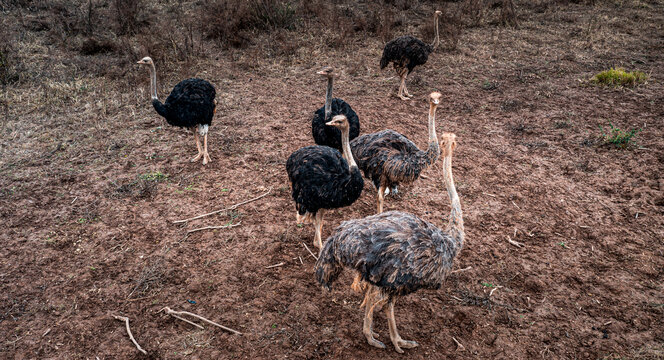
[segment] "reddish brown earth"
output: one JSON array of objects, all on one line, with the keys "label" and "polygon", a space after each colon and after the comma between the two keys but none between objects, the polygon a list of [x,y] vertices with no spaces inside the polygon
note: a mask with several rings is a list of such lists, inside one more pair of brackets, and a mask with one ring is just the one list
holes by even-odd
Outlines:
[{"label": "reddish brown earth", "polygon": [[[349,291],[350,274],[346,273],[329,293],[313,281],[313,260],[302,243],[312,248],[313,226],[296,227],[285,166],[286,157],[297,148],[311,144],[310,118],[323,101],[325,84],[314,72],[325,65],[334,65],[341,74],[334,94],[350,103],[360,116],[363,134],[390,127],[424,146],[426,138],[427,93],[437,89],[445,95],[438,112],[438,132],[455,132],[459,140],[452,164],[466,223],[466,244],[454,267],[472,269],[451,275],[440,291],[422,291],[398,300],[395,314],[402,337],[421,343],[406,354],[411,358],[562,359],[664,358],[664,6],[661,1],[628,1],[594,6],[572,4],[541,10],[523,5],[518,29],[487,25],[465,29],[456,51],[438,51],[408,79],[413,101],[396,99],[397,81],[392,71],[378,71],[382,43],[379,39],[354,37],[342,48],[331,49],[312,38],[302,38],[302,48],[289,58],[262,58],[255,49],[227,51],[208,49],[212,55],[197,62],[165,66],[157,62],[162,99],[177,81],[193,74],[208,79],[217,86],[219,108],[210,133],[212,163],[205,167],[187,161],[196,154],[191,134],[165,124],[149,104],[147,71],[127,62],[124,77],[116,80],[95,76],[94,68],[72,71],[72,61],[84,64],[88,58],[59,51],[28,36],[17,48],[36,57],[34,83],[6,87],[3,98],[10,103],[0,142],[0,239],[0,358],[141,358],[113,314],[129,316],[134,336],[152,358],[359,358],[368,359],[401,358],[389,343],[385,350],[369,347],[361,332],[360,296]],[[443,227],[450,209],[438,164],[396,198],[387,198],[387,209],[408,211]],[[594,74],[615,65],[651,73],[648,83],[633,89],[596,88],[585,82]],[[351,207],[326,214],[325,237],[343,220],[371,215],[375,209],[375,190],[367,183],[361,199]],[[209,326],[202,331],[159,312],[164,306],[193,312],[245,333],[240,337]],[[623,129],[639,128],[636,145],[623,149],[602,145],[599,127],[611,123]],[[271,188],[269,195],[235,210],[177,226],[173,221],[223,208],[261,194]],[[187,229],[235,223],[233,228],[187,234]],[[385,315],[376,317],[376,331],[389,342]],[[157,171],[168,176],[160,182],[140,179]],[[508,238],[524,244],[521,249],[509,243]]]}]

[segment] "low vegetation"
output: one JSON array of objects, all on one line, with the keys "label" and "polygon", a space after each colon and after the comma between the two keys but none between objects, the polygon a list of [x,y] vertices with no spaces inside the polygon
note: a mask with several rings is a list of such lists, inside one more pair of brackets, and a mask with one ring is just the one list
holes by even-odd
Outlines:
[{"label": "low vegetation", "polygon": [[625,148],[632,144],[635,144],[635,139],[636,135],[640,132],[640,129],[632,129],[628,131],[619,128],[614,126],[613,124],[609,123],[609,127],[610,128],[606,129],[601,126],[600,127],[602,134],[602,139],[604,144],[621,148]]},{"label": "low vegetation", "polygon": [[598,85],[632,87],[643,83],[648,80],[648,75],[643,72],[639,71],[628,72],[621,68],[613,68],[601,72],[594,76],[591,80],[592,83]]}]

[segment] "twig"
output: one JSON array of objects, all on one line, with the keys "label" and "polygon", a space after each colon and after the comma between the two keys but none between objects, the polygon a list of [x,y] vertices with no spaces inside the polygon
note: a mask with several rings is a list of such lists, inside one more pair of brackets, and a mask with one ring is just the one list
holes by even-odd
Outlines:
[{"label": "twig", "polygon": [[520,210],[520,207],[513,201],[511,201],[514,206],[518,209]]},{"label": "twig", "polygon": [[511,244],[519,248],[524,247],[524,244],[518,242],[513,240],[508,236],[507,237],[507,241]]},{"label": "twig", "polygon": [[230,228],[238,226],[241,224],[241,221],[235,224],[234,224],[219,226],[209,226],[195,229],[189,230],[187,231],[187,235],[198,231],[209,230],[226,228]]},{"label": "twig", "polygon": [[310,249],[308,247],[303,241],[302,244],[310,254],[313,257],[317,260],[318,260],[318,257],[312,253]]},{"label": "twig", "polygon": [[280,262],[280,263],[265,267],[267,268],[265,269],[268,269],[278,267],[285,265],[285,263],[284,262]]},{"label": "twig", "polygon": [[502,286],[497,286],[493,288],[490,292],[489,297],[492,296],[493,292],[499,288],[502,288]]},{"label": "twig", "polygon": [[458,301],[463,302],[464,302],[464,300],[455,296],[451,295],[453,296],[450,297]]},{"label": "twig", "polygon": [[222,212],[235,209],[240,206],[260,199],[266,196],[273,190],[271,186],[265,193],[261,195],[251,199],[244,201],[223,209],[217,210],[190,218],[186,219],[173,221],[173,223],[182,223],[201,218],[216,214]]},{"label": "twig", "polygon": [[51,332],[51,328],[49,328],[43,333],[42,337],[43,337],[45,336]]},{"label": "twig", "polygon": [[494,197],[494,198],[498,196],[488,193],[482,192],[482,194],[492,197]]},{"label": "twig", "polygon": [[465,350],[465,348],[459,341],[454,338],[456,337],[452,337],[452,338],[458,347],[458,349],[463,350],[461,351]]},{"label": "twig", "polygon": [[130,329],[129,323],[129,319],[130,318],[116,315],[111,315],[116,319],[125,322],[126,328],[128,335],[132,341],[139,351],[146,355],[147,355],[147,353],[137,342],[133,336]]},{"label": "twig", "polygon": [[301,257],[302,256],[298,256],[299,259],[302,265],[304,265],[303,261]]},{"label": "twig", "polygon": [[467,267],[462,269],[458,269],[450,272],[450,274],[452,274],[465,271],[470,270],[473,268],[470,266]]},{"label": "twig", "polygon": [[219,327],[234,334],[241,335],[242,333],[233,329],[224,326],[193,313],[185,311],[174,311],[168,307],[164,307],[159,312],[164,311],[168,314],[174,317],[187,322],[195,325],[203,329],[203,327],[190,321],[184,319],[176,315],[186,315],[191,316],[215,326]]}]

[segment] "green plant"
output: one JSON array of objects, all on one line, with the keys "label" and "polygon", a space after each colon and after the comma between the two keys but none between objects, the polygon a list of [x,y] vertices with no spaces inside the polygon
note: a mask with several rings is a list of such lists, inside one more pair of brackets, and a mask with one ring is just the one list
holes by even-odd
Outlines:
[{"label": "green plant", "polygon": [[485,282],[481,282],[482,285],[486,287],[492,288],[496,287],[496,285],[489,283]]},{"label": "green plant", "polygon": [[632,87],[645,82],[649,78],[644,72],[638,71],[628,72],[621,68],[612,68],[597,74],[591,79],[591,82],[597,85],[616,86],[623,86]]},{"label": "green plant", "polygon": [[168,178],[168,174],[164,174],[159,171],[155,172],[141,174],[140,177],[141,180],[158,182],[161,181],[165,180]]},{"label": "green plant", "polygon": [[609,123],[609,130],[605,129],[600,125],[599,127],[602,133],[602,137],[604,144],[609,145],[615,146],[621,148],[627,148],[630,144],[635,143],[634,139],[640,130],[641,129],[632,129],[628,131],[616,127],[611,123]]}]

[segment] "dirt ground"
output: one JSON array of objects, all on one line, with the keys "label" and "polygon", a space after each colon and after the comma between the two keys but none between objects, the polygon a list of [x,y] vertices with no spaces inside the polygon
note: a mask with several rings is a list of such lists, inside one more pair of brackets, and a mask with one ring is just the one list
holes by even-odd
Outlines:
[{"label": "dirt ground", "polygon": [[[103,359],[142,358],[113,314],[130,317],[132,333],[151,358],[258,359],[291,358],[403,358],[390,345],[385,314],[376,315],[376,330],[388,346],[384,351],[369,346],[362,334],[361,297],[350,290],[351,275],[346,273],[329,293],[313,281],[314,261],[302,244],[313,250],[313,226],[297,227],[285,167],[289,153],[311,143],[311,114],[324,103],[325,83],[314,71],[333,64],[341,74],[335,85],[335,95],[350,103],[361,119],[362,134],[392,128],[424,147],[427,137],[427,94],[441,90],[444,100],[438,110],[437,132],[456,132],[459,144],[452,164],[466,224],[466,242],[454,269],[472,268],[451,275],[440,291],[421,291],[398,300],[395,310],[401,336],[421,343],[405,355],[417,359],[664,359],[664,2],[643,0],[539,7],[521,4],[518,28],[485,24],[464,29],[456,51],[438,51],[408,79],[412,102],[395,98],[398,83],[393,71],[378,69],[383,41],[367,36],[354,36],[341,48],[331,48],[314,37],[301,37],[302,46],[287,57],[264,57],[261,49],[206,49],[211,56],[173,65],[156,58],[161,99],[180,80],[193,75],[209,79],[217,88],[219,108],[209,133],[211,164],[189,163],[196,151],[191,134],[165,124],[150,105],[148,72],[133,63],[117,64],[120,78],[98,77],[88,57],[55,47],[28,30],[16,47],[21,54],[32,54],[31,81],[5,86],[0,166],[0,357],[20,359]],[[386,200],[387,209],[408,211],[443,227],[450,210],[438,163],[413,185]],[[649,83],[633,89],[600,88],[586,84],[591,75],[614,66],[650,73]],[[367,181],[362,197],[351,207],[326,213],[325,237],[344,219],[363,217],[375,212],[375,191]],[[194,312],[244,333],[239,337],[207,325],[203,331],[159,312],[164,307]],[[600,128],[611,124],[622,129],[640,128],[635,144],[623,150],[602,144]],[[221,209],[271,190],[267,196],[231,211],[182,224],[173,221]],[[236,227],[187,233],[190,229],[232,224]],[[2,22],[17,21],[10,11]]]}]

